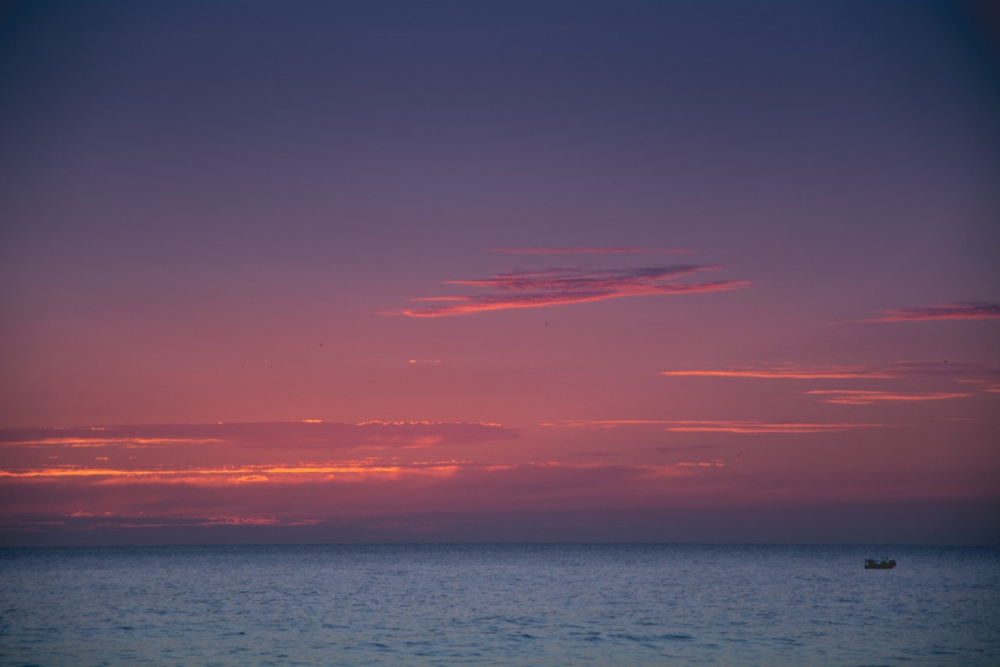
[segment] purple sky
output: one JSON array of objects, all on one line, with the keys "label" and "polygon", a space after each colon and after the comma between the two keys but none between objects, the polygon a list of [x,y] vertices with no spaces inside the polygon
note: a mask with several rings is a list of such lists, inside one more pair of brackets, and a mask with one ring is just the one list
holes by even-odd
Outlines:
[{"label": "purple sky", "polygon": [[0,8],[0,474],[0,544],[298,541],[666,541],[992,543],[1000,542],[1000,123],[1000,55],[986,4],[931,2],[127,2],[12,2]]}]

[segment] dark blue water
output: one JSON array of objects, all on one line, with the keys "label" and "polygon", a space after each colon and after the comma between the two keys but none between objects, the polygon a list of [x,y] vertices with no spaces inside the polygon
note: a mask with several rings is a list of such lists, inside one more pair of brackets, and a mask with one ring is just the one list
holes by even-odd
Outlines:
[{"label": "dark blue water", "polygon": [[[0,551],[0,663],[8,665],[718,665],[1000,665],[1000,552],[991,549],[894,547],[477,545],[473,546],[350,546],[51,549]],[[862,560],[887,555],[900,562],[894,571],[865,571]]]}]

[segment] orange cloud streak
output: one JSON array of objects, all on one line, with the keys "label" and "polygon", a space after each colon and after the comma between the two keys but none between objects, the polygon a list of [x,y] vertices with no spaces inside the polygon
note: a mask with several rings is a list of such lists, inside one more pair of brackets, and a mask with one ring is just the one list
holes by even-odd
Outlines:
[{"label": "orange cloud streak", "polygon": [[226,442],[225,440],[216,438],[107,438],[95,436],[87,438],[46,438],[27,440],[19,440],[1,441],[0,445],[33,447],[54,446],[62,446],[76,448],[104,447],[118,445],[123,445],[133,448],[143,447],[148,445],[203,444]]},{"label": "orange cloud streak", "polygon": [[[560,248],[490,248],[484,252],[511,254],[627,254],[648,252],[642,248],[629,247],[564,247]],[[671,251],[680,253],[686,251]]]},{"label": "orange cloud streak", "polygon": [[159,446],[222,444],[241,446],[268,446],[278,443],[286,447],[331,448],[350,448],[380,446],[411,447],[428,442],[428,438],[439,438],[443,441],[465,444],[518,437],[517,433],[496,423],[469,422],[393,421],[370,421],[355,423],[328,423],[313,419],[291,422],[246,422],[198,424],[136,425],[94,427],[0,429],[0,447],[94,447],[123,446],[128,448]]},{"label": "orange cloud streak", "polygon": [[852,366],[828,365],[802,365],[789,363],[754,366],[733,367],[726,369],[661,371],[664,376],[682,376],[804,380],[819,379],[895,379],[921,377],[959,378],[964,377],[995,377],[1000,375],[1000,365],[991,363],[950,363],[946,362],[897,362],[881,365],[856,365]]},{"label": "orange cloud streak", "polygon": [[971,396],[966,393],[902,393],[879,391],[853,390],[811,390],[803,393],[811,395],[830,396],[822,402],[833,404],[850,405],[871,405],[881,402],[917,402],[961,398]]},{"label": "orange cloud streak", "polygon": [[349,475],[450,474],[460,467],[456,462],[425,464],[413,464],[408,466],[377,464],[366,462],[341,462],[291,465],[218,467],[212,468],[166,469],[161,468],[145,469],[132,469],[68,467],[46,468],[18,471],[0,470],[0,477],[23,479],[30,478],[94,477],[113,478],[154,478],[162,480],[177,477],[193,478],[204,477],[222,477],[238,481],[266,481],[265,475]]},{"label": "orange cloud streak", "polygon": [[884,311],[884,317],[866,320],[870,322],[906,322],[944,320],[975,320],[1000,318],[1000,304],[987,302],[960,302],[931,307],[893,310]]},{"label": "orange cloud streak", "polygon": [[861,428],[875,428],[884,426],[877,424],[840,423],[779,423],[757,422],[695,422],[691,421],[668,427],[667,431],[678,432],[715,432],[737,434],[799,434],[832,433]]},{"label": "orange cloud streak", "polygon": [[785,367],[766,367],[723,370],[663,371],[661,375],[670,376],[733,377],[744,378],[789,379],[848,379],[865,378],[890,379],[896,376],[888,372],[876,371],[863,367],[810,366],[791,366]]},{"label": "orange cloud streak", "polygon": [[853,429],[885,427],[881,424],[844,422],[836,423],[817,423],[713,420],[568,420],[566,421],[544,422],[539,425],[546,426],[582,427],[591,426],[607,428],[616,428],[620,426],[664,426],[666,431],[675,432],[715,432],[741,434],[781,433],[790,434],[825,433],[841,432]]}]

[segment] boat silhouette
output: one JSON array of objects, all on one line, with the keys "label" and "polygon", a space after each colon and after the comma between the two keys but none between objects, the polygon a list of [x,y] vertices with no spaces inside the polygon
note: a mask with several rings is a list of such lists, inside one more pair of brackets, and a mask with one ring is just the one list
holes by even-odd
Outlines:
[{"label": "boat silhouette", "polygon": [[893,569],[896,565],[896,561],[882,558],[880,562],[870,558],[865,560],[865,569]]}]

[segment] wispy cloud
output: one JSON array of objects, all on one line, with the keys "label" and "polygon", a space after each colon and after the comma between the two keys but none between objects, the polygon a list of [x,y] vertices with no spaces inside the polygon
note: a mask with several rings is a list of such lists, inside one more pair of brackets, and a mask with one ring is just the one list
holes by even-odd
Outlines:
[{"label": "wispy cloud", "polygon": [[0,474],[0,497],[6,499],[0,511],[0,539],[4,530],[71,530],[105,526],[142,528],[179,522],[194,525],[306,525],[319,521],[358,518],[386,513],[437,510],[487,511],[565,507],[605,509],[613,505],[657,504],[662,498],[697,486],[697,479],[716,479],[725,469],[722,459],[690,459],[682,464],[567,463],[553,460],[506,464],[460,461],[395,462],[388,459],[272,466],[244,466],[186,469],[159,467],[131,470],[100,469],[87,471],[52,468]]},{"label": "wispy cloud", "polygon": [[795,422],[778,422],[747,420],[562,420],[564,421],[544,422],[540,426],[616,428],[623,427],[657,427],[669,432],[752,434],[794,434],[835,433],[856,429],[885,427],[881,424],[847,422],[825,423]]},{"label": "wispy cloud", "polygon": [[199,517],[146,516],[142,514],[93,513],[82,511],[78,511],[66,516],[51,516],[42,521],[35,517],[22,517],[0,518],[0,526],[5,528],[20,527],[37,527],[42,523],[68,530],[79,530],[171,528],[195,526],[306,526],[318,524],[321,520],[309,519],[286,519],[267,517],[217,516]]},{"label": "wispy cloud", "polygon": [[327,423],[312,420],[299,422],[230,423],[114,426],[73,428],[0,429],[0,474],[51,470],[46,476],[72,476],[113,477],[158,475],[165,479],[181,475],[220,476],[226,478],[244,477],[243,482],[255,481],[253,475],[314,474],[352,474],[350,470],[325,469],[326,461],[347,451],[369,450],[370,454],[413,452],[430,447],[473,445],[484,442],[507,440],[519,437],[517,432],[498,424],[476,423],[400,422]]},{"label": "wispy cloud", "polygon": [[819,423],[785,422],[741,421],[687,421],[676,423],[667,427],[666,431],[677,432],[749,434],[798,434],[837,433],[860,428],[875,428],[883,426],[878,424],[848,423]]},{"label": "wispy cloud", "polygon": [[960,379],[956,382],[963,384],[971,385],[983,393],[1000,393],[1000,382],[982,378],[969,378],[967,379]]},{"label": "wispy cloud", "polygon": [[876,370],[870,367],[858,366],[819,366],[797,365],[768,365],[752,367],[738,367],[720,370],[663,371],[661,375],[670,376],[730,377],[741,378],[788,379],[839,379],[862,378],[890,378],[895,376],[885,371]]},{"label": "wispy cloud", "polygon": [[883,317],[865,320],[871,322],[893,322],[947,320],[954,320],[958,319],[967,320],[992,319],[1000,318],[1000,303],[982,302],[958,302],[960,303],[945,304],[931,307],[891,310],[883,311]]},{"label": "wispy cloud", "polygon": [[572,471],[616,471],[627,474],[658,477],[681,476],[687,474],[671,465],[601,463],[576,463],[557,461],[539,461],[514,464],[495,464],[466,461],[430,461],[402,463],[393,460],[367,459],[340,461],[273,465],[169,468],[161,466],[137,469],[67,467],[51,467],[14,471],[0,470],[0,482],[51,480],[80,483],[144,485],[181,484],[200,486],[228,486],[252,483],[316,483],[403,480],[410,478],[447,478],[461,472],[502,473],[518,470]]},{"label": "wispy cloud", "polygon": [[644,249],[632,247],[558,247],[554,248],[490,248],[484,252],[511,254],[629,254],[646,252]]},{"label": "wispy cloud", "polygon": [[648,249],[633,247],[625,247],[613,246],[611,247],[551,247],[547,248],[539,247],[515,248],[489,248],[484,252],[510,254],[535,255],[593,254],[631,254],[646,253],[669,254],[689,254],[695,251],[682,249]]},{"label": "wispy cloud", "polygon": [[738,281],[724,281],[693,283],[669,282],[675,279],[720,267],[712,265],[680,265],[668,267],[648,267],[629,269],[552,268],[534,271],[513,271],[501,273],[485,279],[448,281],[444,284],[486,288],[490,292],[469,296],[455,295],[419,298],[410,300],[444,302],[448,305],[404,310],[396,313],[412,317],[434,317],[463,315],[496,310],[544,307],[589,302],[621,297],[695,293],[732,290],[744,287],[749,283]]},{"label": "wispy cloud", "polygon": [[723,369],[679,370],[661,372],[666,376],[682,376],[804,380],[827,379],[895,379],[921,377],[959,378],[966,377],[1000,377],[1000,364],[949,362],[897,362],[879,365],[823,365],[769,364],[754,366],[740,366]]},{"label": "wispy cloud", "polygon": [[944,400],[967,397],[971,394],[963,393],[946,393],[942,392],[932,393],[928,392],[914,393],[861,390],[813,390],[804,392],[805,394],[822,396],[824,403],[847,405],[871,405],[883,402],[916,402]]},{"label": "wispy cloud", "polygon": [[27,479],[93,478],[107,483],[122,480],[132,483],[139,481],[144,483],[231,484],[256,483],[291,477],[325,481],[330,481],[342,476],[346,479],[355,478],[375,479],[396,478],[401,475],[441,476],[454,473],[462,464],[455,462],[445,462],[402,464],[369,460],[349,461],[267,465],[233,465],[218,467],[199,467],[195,465],[178,468],[167,468],[160,465],[150,468],[51,467],[12,471],[0,470],[0,478]]},{"label": "wispy cloud", "polygon": [[54,445],[69,447],[148,446],[197,445],[208,443],[225,443],[242,446],[272,446],[303,449],[335,449],[390,446],[405,447],[419,446],[430,438],[440,444],[466,444],[519,437],[517,432],[498,424],[453,422],[373,421],[358,423],[323,422],[319,420],[304,420],[292,422],[243,422],[204,424],[135,425],[55,428],[0,429],[0,447],[18,445],[31,446]]}]

